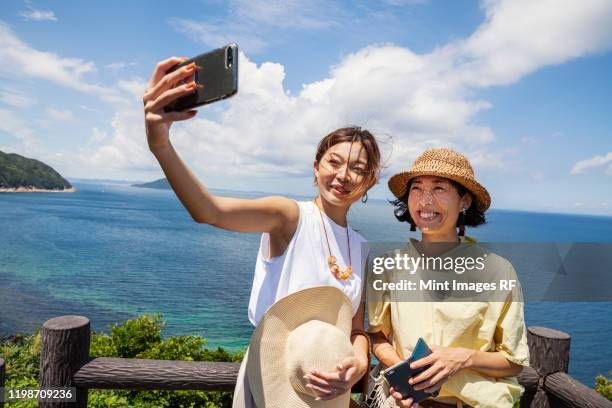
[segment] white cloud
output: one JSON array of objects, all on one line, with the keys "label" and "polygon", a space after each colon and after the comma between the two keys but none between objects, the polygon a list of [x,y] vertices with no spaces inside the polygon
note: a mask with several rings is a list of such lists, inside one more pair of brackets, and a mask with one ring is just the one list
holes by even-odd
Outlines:
[{"label": "white cloud", "polygon": [[106,132],[102,131],[96,127],[92,127],[92,135],[90,139],[90,142],[99,142],[104,140],[107,139],[108,135]]},{"label": "white cloud", "polygon": [[62,110],[51,107],[46,109],[46,116],[50,119],[54,121],[67,121],[75,119],[73,113],[69,110]]},{"label": "white cloud", "polygon": [[31,106],[36,102],[35,99],[25,94],[21,91],[12,88],[2,87],[0,90],[0,102],[11,106],[17,108],[27,108]]},{"label": "white cloud", "polygon": [[339,16],[336,15],[336,9],[333,2],[320,0],[233,0],[229,3],[232,14],[238,18],[242,23],[249,23],[269,26],[281,28],[300,29],[319,29],[337,25]]},{"label": "white cloud", "polygon": [[230,25],[225,22],[212,23],[208,22],[200,22],[191,20],[176,18],[169,19],[169,24],[177,31],[184,34],[195,42],[201,43],[209,47],[215,48],[234,42],[254,53],[262,52],[269,44],[262,37],[252,32],[244,26],[237,24]]},{"label": "white cloud", "polygon": [[115,73],[116,73],[128,67],[132,67],[138,65],[134,62],[114,62],[116,63],[106,64],[105,68]]},{"label": "white cloud", "polygon": [[475,169],[489,172],[494,171],[498,172],[507,169],[514,162],[510,159],[507,151],[502,151],[495,149],[488,149],[484,147],[473,149],[466,149],[459,147],[459,150],[465,150],[466,157],[468,158]]},{"label": "white cloud", "polygon": [[39,10],[35,9],[28,5],[28,10],[20,12],[19,15],[25,19],[23,20],[30,21],[56,21],[58,20],[53,11],[49,11]]},{"label": "white cloud", "polygon": [[[492,105],[474,95],[477,88],[508,84],[544,66],[561,63],[572,58],[607,49],[612,42],[612,3],[593,0],[578,3],[515,2],[501,1],[485,3],[487,19],[471,36],[421,55],[393,44],[371,45],[348,55],[332,67],[325,78],[306,84],[297,95],[290,95],[283,85],[285,73],[283,65],[267,62],[257,65],[241,53],[240,86],[239,94],[225,103],[203,108],[195,119],[175,124],[171,135],[174,145],[190,164],[207,175],[244,175],[248,177],[265,176],[310,175],[316,144],[323,135],[340,126],[355,124],[370,128],[375,134],[392,136],[394,141],[391,163],[385,174],[407,166],[424,148],[436,146],[454,147],[468,155],[478,171],[499,171],[512,169],[512,155],[496,147],[494,131],[478,120],[478,114]],[[159,169],[146,144],[140,98],[145,84],[140,78],[120,80],[114,88],[105,88],[86,82],[86,74],[96,69],[95,65],[79,59],[69,59],[35,50],[20,41],[5,27],[0,25],[0,34],[5,34],[0,41],[0,57],[20,61],[19,65],[27,75],[42,78],[108,99],[122,101],[112,122],[112,130],[92,146],[83,147],[77,155],[71,173],[90,172],[90,176],[104,177],[159,173]],[[203,24],[191,21],[174,19],[170,22],[178,29],[206,44],[217,46],[237,39],[230,36],[235,32],[252,41],[255,48],[267,45],[253,26],[221,28],[220,22]],[[245,10],[236,20],[258,22],[263,29],[274,24],[266,16]],[[27,63],[32,53],[39,61],[36,65],[53,67],[41,73]],[[532,172],[532,178],[539,178],[538,172]]]},{"label": "white cloud", "polygon": [[[391,163],[385,174],[404,167],[426,147],[449,146],[464,152],[472,161],[478,171],[505,171],[514,169],[512,154],[495,146],[495,135],[489,127],[476,121],[478,113],[491,107],[490,102],[474,97],[474,89],[511,83],[541,67],[607,49],[612,42],[612,2],[593,1],[580,3],[566,2],[564,7],[557,2],[506,1],[486,2],[487,19],[469,38],[452,42],[429,53],[419,54],[392,44],[372,45],[346,56],[331,69],[327,77],[305,85],[298,95],[290,95],[283,86],[285,74],[283,65],[267,62],[258,66],[241,53],[240,91],[218,115],[212,113],[220,107],[204,108],[195,119],[173,126],[172,142],[190,163],[207,174],[259,176],[310,175],[315,145],[321,137],[335,128],[349,124],[362,125],[379,134],[392,135],[394,142]],[[143,140],[118,131],[105,147],[95,153],[101,163],[111,159],[116,168],[146,168],[153,163]],[[542,179],[543,173],[531,170],[532,179]],[[134,113],[134,120],[142,121],[142,113]],[[128,116],[118,115],[117,122]]]},{"label": "white cloud", "polygon": [[17,112],[0,108],[0,132],[4,132],[11,136],[17,137],[25,143],[30,141],[34,133],[33,129],[29,125],[26,121],[21,120]]},{"label": "white cloud", "polygon": [[[466,144],[476,147],[493,139],[491,130],[471,122],[472,115],[488,106],[486,102],[465,100],[460,89],[440,87],[439,81],[420,57],[407,50],[392,45],[367,48],[349,56],[333,69],[327,79],[306,85],[297,97],[289,95],[282,86],[285,74],[281,64],[265,63],[258,66],[241,54],[240,94],[229,101],[228,106],[216,120],[206,117],[208,110],[203,108],[200,117],[175,127],[172,136],[173,142],[189,161],[207,172],[216,172],[226,175],[308,175],[316,143],[323,135],[336,128],[351,123],[365,125],[362,118],[368,118],[367,127],[378,133],[392,135],[396,140],[393,154],[404,158],[406,153],[416,157],[419,147],[441,144]],[[124,163],[127,169],[135,166],[136,149],[142,150],[143,166],[151,163],[144,139],[140,138],[136,144],[127,143],[126,136],[119,132],[109,144],[96,152],[94,157],[101,162]],[[494,167],[503,162],[500,158],[491,158],[480,152],[475,152],[484,157],[477,162],[484,167]],[[126,144],[131,146],[133,154],[123,154]],[[381,61],[398,61],[392,66],[381,65]],[[144,128],[138,133],[144,136]]]},{"label": "white cloud", "polygon": [[429,3],[429,0],[382,0],[382,4],[383,3],[393,6],[409,6],[420,5]]},{"label": "white cloud", "polygon": [[558,64],[587,54],[608,50],[612,44],[612,3],[608,0],[593,0],[577,2],[572,0],[504,0],[484,2],[487,19],[467,40],[454,43],[440,50],[440,55],[455,54],[449,74],[468,85],[479,86],[488,86],[512,83],[524,76],[544,66]]},{"label": "white cloud", "polygon": [[79,105],[80,108],[87,111],[97,113],[101,113],[102,111],[98,109],[93,108],[86,105],[81,105],[83,104]]},{"label": "white cloud", "polygon": [[[130,107],[117,111],[111,122],[111,131],[106,131],[94,126],[83,144],[72,150],[67,149],[50,151],[24,147],[19,150],[47,163],[52,165],[61,174],[68,177],[89,178],[145,179],[151,175],[161,173],[154,158],[146,148],[146,137],[144,131],[142,112],[138,109]],[[70,156],[70,161],[64,158]]]},{"label": "white cloud", "polygon": [[33,48],[19,39],[7,25],[0,23],[0,60],[11,61],[11,64],[0,64],[0,74],[10,76],[38,78],[87,93],[103,99],[109,102],[120,103],[123,99],[116,89],[90,83],[85,79],[85,75],[96,71],[95,63],[89,61],[85,61],[79,58],[69,58],[61,57],[54,53],[40,51]]},{"label": "white cloud", "polygon": [[538,141],[537,139],[530,137],[521,137],[520,142],[523,144],[529,145],[533,145],[537,143]]},{"label": "white cloud", "polygon": [[148,82],[141,78],[135,77],[128,80],[119,80],[117,83],[117,88],[122,90],[129,94],[132,98],[141,101]]},{"label": "white cloud", "polygon": [[[600,167],[612,162],[612,152],[609,152],[605,155],[597,155],[593,157],[583,160],[579,161],[574,164],[570,173],[572,175],[582,174],[591,168],[595,168]],[[606,171],[606,175],[612,176],[612,166],[609,166]]]},{"label": "white cloud", "polygon": [[282,37],[286,40],[291,32],[302,30],[321,30],[340,26],[347,18],[348,10],[341,10],[335,2],[320,0],[231,0],[228,4],[229,11],[225,17],[203,21],[197,21],[189,19],[173,18],[169,19],[169,24],[176,30],[186,35],[193,40],[211,47],[215,48],[231,43],[237,43],[251,54],[257,54],[279,42],[279,29],[285,33]]},{"label": "white cloud", "polygon": [[[146,146],[146,139],[143,121],[143,114],[141,109],[125,109],[116,113],[111,124],[113,131],[109,142],[100,148],[94,149],[82,149],[77,158],[81,165],[94,170],[96,175],[108,174],[112,176],[123,173],[127,170],[133,174],[145,171],[152,172],[155,168],[155,161]],[[105,168],[104,173],[98,171]],[[104,132],[105,140],[108,136]],[[102,136],[99,132],[97,136]]]}]

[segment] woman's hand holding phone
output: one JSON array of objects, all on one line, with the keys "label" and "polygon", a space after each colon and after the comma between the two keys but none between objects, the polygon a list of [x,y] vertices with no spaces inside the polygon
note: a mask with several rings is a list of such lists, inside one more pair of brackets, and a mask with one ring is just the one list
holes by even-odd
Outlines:
[{"label": "woman's hand holding phone", "polygon": [[390,387],[390,394],[396,401],[396,405],[403,408],[419,408],[419,404],[415,402],[414,403],[412,398],[403,399],[402,395],[398,392],[392,387]]},{"label": "woman's hand holding phone", "polygon": [[173,122],[186,120],[194,117],[198,111],[192,110],[184,112],[165,112],[164,107],[181,97],[195,92],[196,88],[195,82],[190,82],[176,86],[182,81],[193,76],[195,69],[195,64],[190,64],[167,74],[168,69],[186,60],[184,58],[172,57],[157,64],[144,94],[143,99],[147,139],[150,150],[154,153],[169,146],[169,131]]},{"label": "woman's hand holding phone", "polygon": [[414,386],[414,390],[424,390],[425,392],[432,393],[439,391],[443,384],[461,370],[469,367],[469,362],[475,350],[463,348],[444,347],[431,345],[432,354],[411,363],[411,368],[416,369],[423,367],[430,366],[427,369],[409,380],[409,383]]},{"label": "woman's hand holding phone", "polygon": [[[413,386],[415,391],[423,391],[433,394],[438,392],[444,383],[452,377],[459,371],[469,366],[469,362],[473,354],[473,350],[462,348],[453,348],[430,345],[432,353],[411,363],[409,368],[413,369],[428,368],[418,374],[408,379],[408,383]],[[414,407],[412,398],[403,399],[402,394],[391,388],[390,391],[396,402],[401,407]]]}]

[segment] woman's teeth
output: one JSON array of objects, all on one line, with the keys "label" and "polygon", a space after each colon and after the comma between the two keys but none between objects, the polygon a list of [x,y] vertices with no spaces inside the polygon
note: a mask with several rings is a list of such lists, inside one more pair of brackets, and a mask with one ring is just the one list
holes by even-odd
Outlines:
[{"label": "woman's teeth", "polygon": [[421,212],[420,215],[421,218],[425,220],[430,220],[436,217],[437,215],[437,213],[433,212]]}]

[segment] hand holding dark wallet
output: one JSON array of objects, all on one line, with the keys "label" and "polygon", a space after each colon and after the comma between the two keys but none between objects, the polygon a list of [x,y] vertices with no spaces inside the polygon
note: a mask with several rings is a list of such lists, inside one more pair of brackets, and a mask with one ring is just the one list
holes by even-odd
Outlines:
[{"label": "hand holding dark wallet", "polygon": [[409,384],[408,380],[429,368],[431,366],[426,366],[415,369],[410,368],[411,363],[427,356],[432,352],[422,338],[419,338],[414,348],[412,355],[408,359],[383,370],[382,374],[386,380],[395,390],[401,394],[403,399],[412,398],[414,402],[419,402],[432,396],[436,396],[439,392],[429,393],[423,390],[415,390],[413,385]]}]

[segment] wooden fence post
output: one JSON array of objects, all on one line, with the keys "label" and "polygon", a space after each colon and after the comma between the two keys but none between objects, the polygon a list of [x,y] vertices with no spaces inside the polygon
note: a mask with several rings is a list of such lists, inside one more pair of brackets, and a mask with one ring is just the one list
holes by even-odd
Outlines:
[{"label": "wooden fence post", "polygon": [[557,372],[568,373],[570,346],[570,336],[566,333],[549,328],[539,327],[528,327],[527,337],[530,354],[530,366],[534,368],[538,373],[540,377],[535,393],[526,393],[521,400],[521,406],[528,406],[534,408],[549,408],[555,406],[554,401],[551,401],[544,388],[544,383],[547,375]]},{"label": "wooden fence post", "polygon": [[[42,345],[40,369],[40,388],[65,387],[75,387],[73,376],[76,372],[89,358],[90,334],[90,322],[88,318],[81,316],[61,316],[47,321],[43,324],[42,335]],[[76,388],[76,403],[62,402],[40,402],[38,407],[87,407],[88,389]]]},{"label": "wooden fence post", "polygon": [[[5,363],[4,359],[0,357],[0,389],[3,391],[1,392],[5,391],[3,390],[5,383]],[[3,398],[0,398],[0,408],[3,408],[4,406]]]}]

